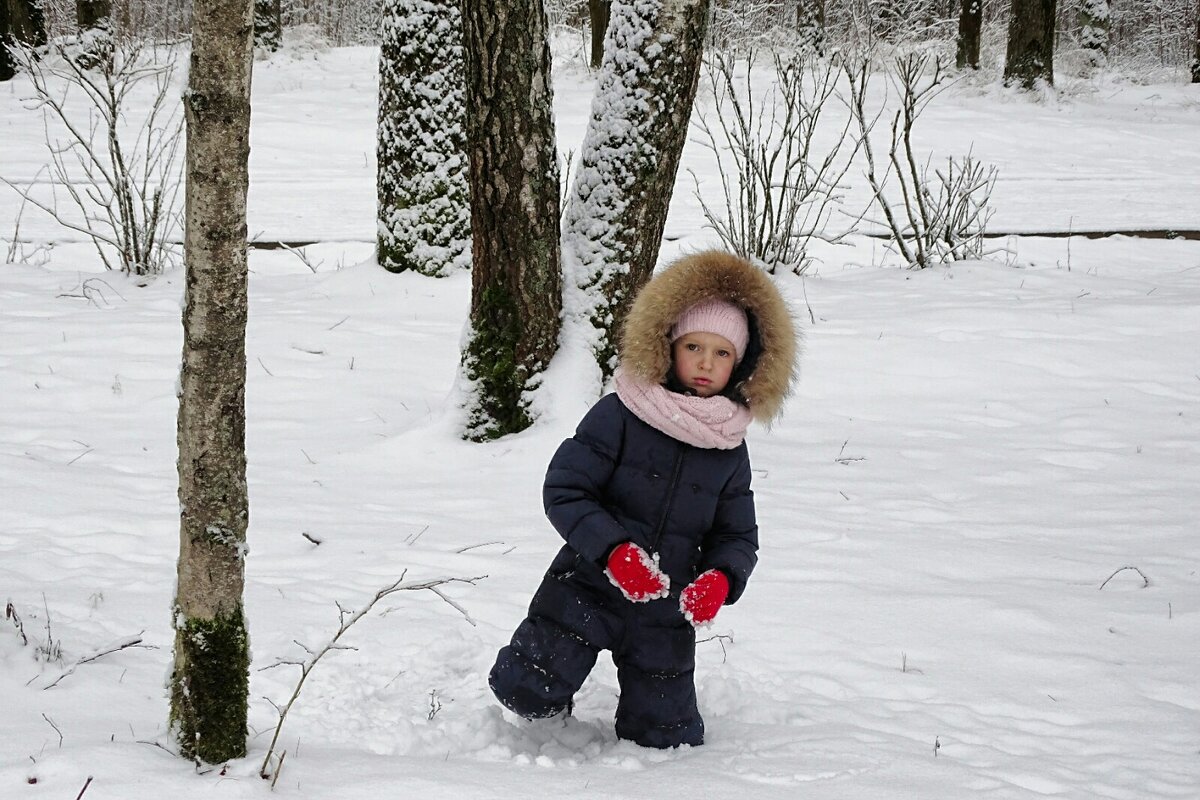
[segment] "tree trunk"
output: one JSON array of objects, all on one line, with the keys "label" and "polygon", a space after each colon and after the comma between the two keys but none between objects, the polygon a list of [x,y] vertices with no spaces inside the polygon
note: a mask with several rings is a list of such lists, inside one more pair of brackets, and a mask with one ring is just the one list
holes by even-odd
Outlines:
[{"label": "tree trunk", "polygon": [[826,40],[825,31],[825,0],[799,0],[796,12],[796,24],[798,39],[798,51],[803,54],[820,57],[824,56]]},{"label": "tree trunk", "polygon": [[1023,89],[1033,89],[1039,80],[1053,86],[1053,64],[1055,29],[1056,0],[1012,0],[1010,15],[1004,76],[1005,85],[1019,84]]},{"label": "tree trunk", "polygon": [[254,46],[273,52],[278,51],[282,44],[282,25],[281,0],[254,0]]},{"label": "tree trunk", "polygon": [[1194,47],[1194,58],[1191,69],[1191,73],[1192,83],[1200,83],[1200,3],[1198,3],[1196,15],[1196,31]]},{"label": "tree trunk", "polygon": [[961,70],[966,68],[979,69],[979,64],[983,5],[982,0],[961,0],[961,6],[958,29],[956,59],[956,67]]},{"label": "tree trunk", "polygon": [[15,74],[17,64],[6,46],[21,44],[33,47],[41,47],[47,43],[47,38],[43,13],[38,0],[0,0],[0,81],[10,80]]},{"label": "tree trunk", "polygon": [[16,65],[9,48],[14,42],[12,35],[12,21],[9,6],[9,0],[0,0],[0,81],[8,81],[15,75]]},{"label": "tree trunk", "polygon": [[464,3],[467,138],[472,234],[472,294],[469,335],[463,358],[463,373],[469,385],[466,438],[482,441],[518,431],[530,426],[529,395],[557,348],[562,297],[559,263],[559,181],[554,129],[547,21],[541,0],[496,0],[486,3]]},{"label": "tree trunk", "polygon": [[603,55],[603,44],[610,17],[612,0],[588,0],[591,37],[590,65],[594,70],[601,67]]},{"label": "tree trunk", "polygon": [[1082,0],[1078,13],[1080,29],[1080,45],[1084,53],[1089,68],[1096,69],[1104,67],[1107,63],[1111,32],[1110,0]]},{"label": "tree trunk", "polygon": [[381,31],[377,141],[377,262],[392,273],[412,270],[439,277],[470,265],[470,209],[466,157],[462,13],[458,0],[390,0],[384,4]]},{"label": "tree trunk", "polygon": [[590,119],[565,217],[570,287],[584,292],[583,312],[597,332],[591,337],[597,362],[606,378],[614,370],[617,336],[634,295],[653,274],[696,91],[711,0],[665,0],[653,3],[615,0],[606,55],[594,95]]},{"label": "tree trunk", "polygon": [[185,301],[183,315],[184,337],[178,417],[178,462],[181,517],[176,603],[174,668],[171,680],[171,716],[182,756],[215,764],[245,755],[249,651],[242,601],[248,512],[245,458],[245,333],[247,317],[247,203],[253,16],[253,0],[195,0],[189,82],[184,98],[186,122]]},{"label": "tree trunk", "polygon": [[112,4],[111,0],[76,0],[76,8],[77,26],[80,31],[85,31],[93,29],[109,29],[111,25]]}]

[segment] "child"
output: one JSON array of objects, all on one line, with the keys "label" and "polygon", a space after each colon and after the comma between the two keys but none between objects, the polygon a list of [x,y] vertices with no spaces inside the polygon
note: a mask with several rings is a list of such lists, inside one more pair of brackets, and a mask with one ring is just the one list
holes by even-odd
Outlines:
[{"label": "child", "polygon": [[695,627],[710,623],[722,606],[738,600],[757,559],[757,531],[745,430],[752,418],[767,422],[776,417],[794,379],[797,341],[788,309],[767,275],[734,255],[711,252],[685,257],[654,277],[637,296],[625,323],[615,393],[604,397],[586,414],[573,437],[562,443],[548,467],[543,496],[547,516],[566,542],[550,566],[510,644],[500,650],[488,682],[503,705],[527,719],[549,717],[571,709],[573,697],[593,667],[600,650],[611,650],[621,690],[616,712],[616,735],[653,748],[703,744],[704,733],[694,682]]}]

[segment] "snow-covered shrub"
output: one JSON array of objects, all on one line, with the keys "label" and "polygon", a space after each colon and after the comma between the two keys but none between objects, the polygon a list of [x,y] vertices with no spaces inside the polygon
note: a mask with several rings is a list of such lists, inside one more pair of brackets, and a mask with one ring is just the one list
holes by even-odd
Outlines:
[{"label": "snow-covered shrub", "polygon": [[379,103],[377,157],[378,262],[391,272],[414,270],[428,275],[443,276],[456,269],[470,266],[470,213],[465,146],[464,73],[461,12],[455,0],[388,0],[383,25],[379,69]]}]

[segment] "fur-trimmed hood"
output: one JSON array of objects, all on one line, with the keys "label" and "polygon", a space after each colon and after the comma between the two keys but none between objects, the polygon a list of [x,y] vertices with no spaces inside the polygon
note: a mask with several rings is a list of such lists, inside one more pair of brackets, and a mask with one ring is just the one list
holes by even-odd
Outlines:
[{"label": "fur-trimmed hood", "polygon": [[747,405],[756,420],[767,424],[779,415],[798,373],[799,337],[788,308],[768,274],[735,255],[719,251],[707,251],[683,257],[652,278],[638,294],[626,318],[620,349],[621,364],[624,370],[646,381],[661,383],[667,379],[671,366],[671,345],[669,334],[676,319],[691,306],[705,299],[720,298],[742,307],[747,313],[750,330],[750,342],[730,381],[732,398]]}]

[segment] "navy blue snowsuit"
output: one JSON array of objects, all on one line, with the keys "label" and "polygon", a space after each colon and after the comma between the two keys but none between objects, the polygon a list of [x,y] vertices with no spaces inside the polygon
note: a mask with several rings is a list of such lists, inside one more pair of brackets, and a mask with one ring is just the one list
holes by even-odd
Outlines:
[{"label": "navy blue snowsuit", "polygon": [[[703,743],[704,727],[697,706],[694,679],[695,633],[679,609],[679,592],[699,574],[714,567],[723,570],[731,581],[727,604],[737,601],[757,560],[757,535],[748,452],[745,443],[731,450],[697,448],[674,439],[638,419],[613,393],[601,399],[582,420],[574,436],[562,443],[549,465],[542,494],[547,516],[566,542],[549,568],[510,644],[501,649],[488,681],[503,705],[526,718],[549,717],[566,709],[594,665],[599,650],[610,650],[618,671],[620,697],[616,713],[616,734],[646,746],[662,748]],[[660,557],[660,567],[671,577],[670,597],[639,604],[628,602],[603,573],[607,557],[616,545],[630,540]]]}]

